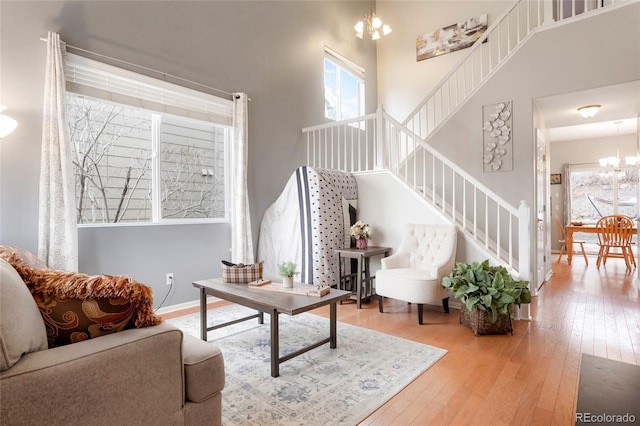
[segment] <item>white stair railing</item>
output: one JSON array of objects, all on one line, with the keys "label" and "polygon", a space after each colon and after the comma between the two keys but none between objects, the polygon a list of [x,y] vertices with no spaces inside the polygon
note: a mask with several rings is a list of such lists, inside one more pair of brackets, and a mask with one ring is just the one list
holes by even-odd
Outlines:
[{"label": "white stair railing", "polygon": [[378,139],[377,112],[365,116],[343,121],[333,122],[305,128],[302,130],[306,137],[307,151],[307,165],[314,167],[336,169],[352,172],[373,170],[379,168]]},{"label": "white stair railing", "polygon": [[[352,172],[366,171],[383,168],[393,173],[437,209],[445,217],[457,225],[467,238],[485,250],[497,261],[518,273],[519,241],[529,239],[528,234],[521,234],[520,229],[528,229],[529,212],[523,217],[520,210],[512,206],[427,144],[418,136],[387,114],[381,107],[378,112],[360,118],[310,127],[303,129],[307,143],[307,166],[323,168],[336,168]],[[526,226],[522,227],[523,220]]]},{"label": "white stair railing", "polygon": [[421,138],[384,112],[382,112],[383,122],[383,134],[385,141],[384,166],[417,192],[444,216],[458,227],[466,237],[481,247],[500,263],[517,272],[519,271],[519,243],[520,239],[529,240],[528,231],[520,236],[521,222],[527,225],[523,228],[528,230],[529,216],[522,217],[521,212],[427,144]]}]

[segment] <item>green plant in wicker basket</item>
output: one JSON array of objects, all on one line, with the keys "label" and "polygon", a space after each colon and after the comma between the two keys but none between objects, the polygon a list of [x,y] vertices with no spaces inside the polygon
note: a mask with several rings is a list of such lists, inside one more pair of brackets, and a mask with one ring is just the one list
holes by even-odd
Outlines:
[{"label": "green plant in wicker basket", "polygon": [[489,315],[490,322],[495,323],[499,314],[508,314],[512,304],[531,303],[531,295],[528,289],[528,281],[514,280],[505,268],[501,266],[491,266],[488,259],[482,262],[474,262],[470,264],[458,262],[448,277],[443,277],[442,284],[445,288],[450,289],[455,297],[464,303],[468,312],[472,312],[476,309],[486,310]]}]

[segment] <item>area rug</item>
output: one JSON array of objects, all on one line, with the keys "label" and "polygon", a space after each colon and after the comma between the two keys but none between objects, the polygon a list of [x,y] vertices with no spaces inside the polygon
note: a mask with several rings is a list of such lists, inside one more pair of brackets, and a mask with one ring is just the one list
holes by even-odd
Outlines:
[{"label": "area rug", "polygon": [[[280,364],[280,377],[272,378],[270,374],[270,336],[269,315],[264,314],[265,325],[259,325],[255,319],[208,332],[208,341],[220,348],[224,355],[226,382],[222,400],[224,425],[354,425],[363,420],[446,354],[445,350],[338,322],[337,327],[337,349],[332,349],[326,344]],[[281,356],[291,353],[310,343],[327,338],[329,331],[329,319],[306,313],[294,316],[280,315],[280,348]],[[256,312],[237,305],[229,305],[208,311],[209,325],[248,315]],[[199,338],[200,332],[199,314],[193,314],[166,321],[187,333]]]},{"label": "area rug", "polygon": [[587,424],[615,424],[634,423],[640,419],[640,407],[638,403],[640,396],[640,366],[582,353],[576,412],[576,425]]}]

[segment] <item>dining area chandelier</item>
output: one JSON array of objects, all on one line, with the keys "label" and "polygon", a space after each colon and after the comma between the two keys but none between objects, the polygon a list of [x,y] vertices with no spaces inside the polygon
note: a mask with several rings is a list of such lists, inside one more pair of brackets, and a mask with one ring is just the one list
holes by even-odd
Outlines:
[{"label": "dining area chandelier", "polygon": [[[618,208],[620,203],[619,196],[620,185],[619,180],[624,179],[627,175],[627,171],[638,166],[638,156],[624,156],[624,162],[620,155],[620,148],[616,146],[616,155],[614,156],[604,157],[599,159],[599,165],[603,170],[600,174],[612,178],[613,201],[613,213],[618,214]],[[617,126],[616,135],[619,136],[620,127],[621,121],[616,121],[613,123]]]},{"label": "dining area chandelier", "polygon": [[620,157],[620,149],[618,146],[616,149],[616,156],[605,157],[599,159],[599,163],[601,167],[605,168],[614,169],[620,171],[624,168],[629,167],[633,167],[637,165],[638,161],[637,156],[625,156],[624,161],[624,166],[622,165],[622,161]]},{"label": "dining area chandelier", "polygon": [[[622,164],[622,160],[620,156],[620,149],[621,148],[617,147],[615,156],[604,157],[599,159],[599,163],[602,168],[613,170],[621,171],[625,168],[631,167],[635,167],[638,163],[638,156],[625,156],[624,161],[624,167]],[[619,120],[612,123],[617,125],[616,136],[619,136],[620,126],[623,122]]]}]

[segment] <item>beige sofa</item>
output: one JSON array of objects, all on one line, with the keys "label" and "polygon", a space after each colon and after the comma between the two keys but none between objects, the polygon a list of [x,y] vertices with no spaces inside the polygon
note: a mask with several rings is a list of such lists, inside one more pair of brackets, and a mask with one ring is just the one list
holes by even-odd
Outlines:
[{"label": "beige sofa", "polygon": [[224,384],[224,369],[223,356],[217,347],[190,336],[183,335],[181,331],[167,324],[141,328],[134,328],[80,342],[47,349],[45,326],[37,306],[26,286],[21,289],[14,281],[20,277],[7,261],[0,259],[0,316],[0,366],[0,422],[3,426],[18,425],[221,425],[221,394]]}]

